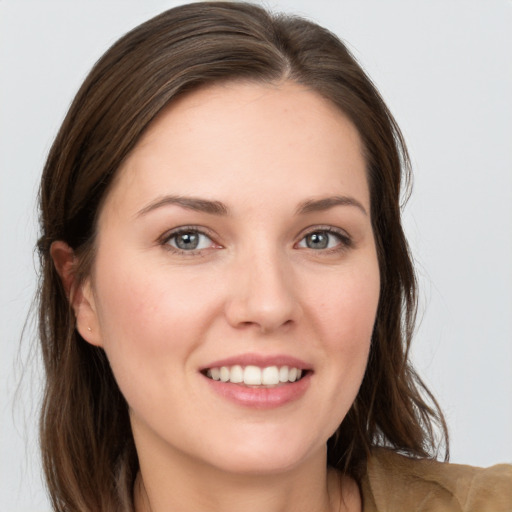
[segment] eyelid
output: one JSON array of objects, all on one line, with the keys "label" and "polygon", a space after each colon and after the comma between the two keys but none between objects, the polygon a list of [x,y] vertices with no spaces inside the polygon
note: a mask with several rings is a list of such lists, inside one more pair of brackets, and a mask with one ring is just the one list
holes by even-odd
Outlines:
[{"label": "eyelid", "polygon": [[201,249],[183,250],[172,246],[168,243],[172,238],[184,233],[188,233],[193,232],[205,236],[210,239],[215,248],[222,248],[222,246],[215,241],[215,234],[210,231],[209,229],[202,226],[192,225],[184,225],[168,230],[157,239],[157,243],[163,246],[168,250],[175,253],[183,255],[196,255],[208,249]]},{"label": "eyelid", "polygon": [[305,237],[314,233],[319,232],[325,232],[337,236],[340,240],[340,247],[337,246],[333,248],[325,249],[321,250],[315,249],[309,249],[317,252],[321,252],[325,253],[331,252],[335,252],[349,248],[353,246],[353,240],[351,236],[344,230],[340,228],[330,225],[314,225],[316,226],[311,226],[302,231],[300,235],[297,244],[303,241]]}]

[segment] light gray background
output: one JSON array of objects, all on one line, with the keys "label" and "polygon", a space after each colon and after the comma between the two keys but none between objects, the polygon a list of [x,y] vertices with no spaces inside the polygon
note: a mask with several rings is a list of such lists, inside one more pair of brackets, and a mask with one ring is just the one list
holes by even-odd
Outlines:
[{"label": "light gray background", "polygon": [[[512,460],[512,56],[512,2],[508,0],[438,0],[434,1],[388,0],[273,0],[265,5],[305,15],[330,28],[345,40],[380,89],[403,130],[412,155],[415,172],[415,192],[405,211],[406,226],[420,275],[423,316],[414,347],[415,363],[444,408],[452,436],[452,462],[483,465]],[[34,336],[34,324],[29,322],[20,352],[20,335],[35,288],[37,263],[32,252],[37,236],[35,200],[37,183],[48,149],[73,96],[92,64],[117,38],[137,24],[179,2],[165,1],[56,1],[0,0],[0,305],[0,509],[11,512],[49,510],[41,480],[37,446],[37,404],[40,381],[38,365],[25,362]],[[21,374],[25,374],[19,394],[15,395]]]}]

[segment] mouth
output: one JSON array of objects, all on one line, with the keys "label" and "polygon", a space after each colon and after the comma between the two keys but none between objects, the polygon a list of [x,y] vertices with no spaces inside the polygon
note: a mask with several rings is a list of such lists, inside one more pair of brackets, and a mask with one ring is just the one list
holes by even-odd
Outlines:
[{"label": "mouth", "polygon": [[241,366],[243,365],[232,365],[207,368],[200,372],[209,379],[226,383],[230,383],[253,388],[273,388],[290,384],[299,381],[307,376],[312,371],[292,366],[285,365],[279,366],[275,365],[262,367],[253,365]]},{"label": "mouth", "polygon": [[286,354],[265,355],[252,353],[245,353],[210,363],[199,370],[211,390],[218,396],[238,406],[260,410],[274,409],[288,404],[297,403],[306,394],[312,383],[313,367],[306,362]]}]

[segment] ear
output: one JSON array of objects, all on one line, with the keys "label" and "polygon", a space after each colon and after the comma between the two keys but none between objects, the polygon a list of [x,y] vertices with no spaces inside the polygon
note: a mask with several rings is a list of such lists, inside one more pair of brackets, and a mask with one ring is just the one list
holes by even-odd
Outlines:
[{"label": "ear", "polygon": [[85,279],[82,283],[78,284],[76,277],[76,271],[77,259],[72,248],[63,241],[56,241],[51,244],[50,251],[56,270],[62,282],[67,297],[74,312],[76,320],[76,328],[84,340],[96,346],[102,346],[101,333],[100,331],[94,296],[89,278]]}]

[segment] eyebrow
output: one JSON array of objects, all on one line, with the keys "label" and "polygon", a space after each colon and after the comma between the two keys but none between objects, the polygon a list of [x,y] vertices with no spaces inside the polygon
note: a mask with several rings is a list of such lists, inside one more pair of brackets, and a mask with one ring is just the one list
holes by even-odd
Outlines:
[{"label": "eyebrow", "polygon": [[304,214],[328,210],[336,206],[353,206],[357,208],[366,215],[368,215],[367,211],[361,203],[353,197],[345,196],[333,196],[324,198],[316,200],[308,200],[300,204],[297,210],[297,214]]},{"label": "eyebrow", "polygon": [[141,209],[135,216],[142,216],[158,208],[169,205],[177,205],[183,208],[215,215],[219,215],[224,216],[228,215],[229,211],[226,205],[219,201],[215,201],[192,197],[170,195],[158,199]]},{"label": "eyebrow", "polygon": [[[169,195],[157,199],[138,211],[136,217],[142,216],[154,210],[164,206],[172,205],[176,205],[189,210],[197,211],[220,216],[227,216],[229,213],[229,209],[223,202],[193,197],[173,195]],[[366,210],[362,204],[353,197],[345,196],[333,196],[315,200],[313,199],[307,200],[301,203],[296,210],[296,214],[299,215],[323,211],[330,209],[337,206],[352,206],[357,208],[366,215],[368,215]]]}]

